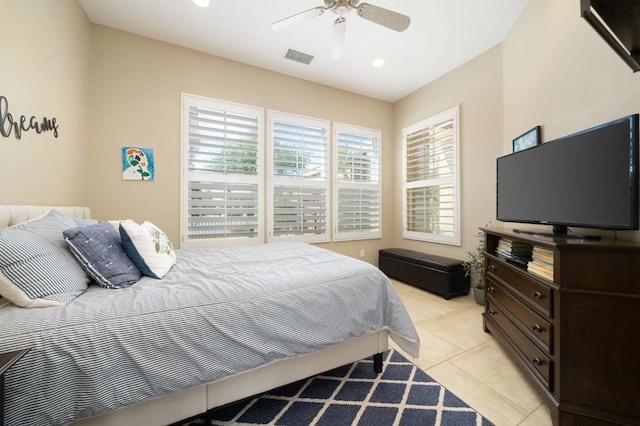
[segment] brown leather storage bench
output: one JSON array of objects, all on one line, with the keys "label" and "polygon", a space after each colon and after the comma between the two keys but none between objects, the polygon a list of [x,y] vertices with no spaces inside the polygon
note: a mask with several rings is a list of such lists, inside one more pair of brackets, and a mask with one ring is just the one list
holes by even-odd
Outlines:
[{"label": "brown leather storage bench", "polygon": [[469,294],[470,289],[470,278],[465,276],[465,272],[463,268],[463,261],[415,251],[397,248],[379,249],[379,269],[389,277],[413,285],[442,296],[448,300],[453,296]]}]

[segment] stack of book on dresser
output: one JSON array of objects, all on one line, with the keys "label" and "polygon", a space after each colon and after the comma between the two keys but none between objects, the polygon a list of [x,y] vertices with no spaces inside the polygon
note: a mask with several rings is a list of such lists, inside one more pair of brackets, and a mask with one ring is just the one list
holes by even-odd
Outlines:
[{"label": "stack of book on dresser", "polygon": [[554,262],[553,251],[534,245],[532,253],[532,261],[528,265],[528,271],[534,274],[542,277],[553,282],[554,275],[553,271],[554,267]]},{"label": "stack of book on dresser", "polygon": [[497,254],[515,262],[525,265],[532,259],[532,254],[533,246],[530,244],[524,243],[506,238],[501,238],[496,249]]}]

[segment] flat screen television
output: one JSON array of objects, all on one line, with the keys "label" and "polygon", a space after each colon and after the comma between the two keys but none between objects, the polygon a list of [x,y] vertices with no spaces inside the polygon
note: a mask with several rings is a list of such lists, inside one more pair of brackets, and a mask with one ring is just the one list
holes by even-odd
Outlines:
[{"label": "flat screen television", "polygon": [[638,180],[638,113],[617,120],[501,157],[497,159],[497,220],[511,222],[553,225],[553,234],[567,234],[569,226],[610,230],[637,230],[639,225],[638,214],[639,187]]}]

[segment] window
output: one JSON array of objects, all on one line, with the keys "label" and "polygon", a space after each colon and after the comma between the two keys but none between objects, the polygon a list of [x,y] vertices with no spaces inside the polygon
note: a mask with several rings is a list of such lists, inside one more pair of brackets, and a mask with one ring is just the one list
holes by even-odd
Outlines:
[{"label": "window", "polygon": [[290,114],[269,111],[269,168],[270,172],[269,187],[269,241],[292,240],[310,242],[329,242],[329,187],[328,134],[329,122]]},{"label": "window", "polygon": [[211,246],[221,242],[232,243],[262,242],[263,190],[262,154],[263,136],[263,109],[245,106],[183,94],[182,159],[183,178],[182,184],[181,231],[183,247]]},{"label": "window", "polygon": [[381,238],[381,182],[380,145],[381,135],[380,131],[361,128],[339,123],[334,123],[334,169],[336,173],[333,202],[334,222],[334,240],[348,240]]},{"label": "window", "polygon": [[[333,137],[333,169],[330,162],[330,121],[269,110],[267,118],[268,132],[266,158],[264,153],[264,109],[224,101],[182,94],[182,111],[181,247],[187,248],[269,241],[284,241],[325,242],[347,240],[381,238],[381,132],[335,122]],[[333,178],[333,199],[330,186]]]},{"label": "window", "polygon": [[446,111],[403,129],[403,238],[412,239],[456,245],[460,245],[459,194],[459,133],[458,128],[459,106]]}]

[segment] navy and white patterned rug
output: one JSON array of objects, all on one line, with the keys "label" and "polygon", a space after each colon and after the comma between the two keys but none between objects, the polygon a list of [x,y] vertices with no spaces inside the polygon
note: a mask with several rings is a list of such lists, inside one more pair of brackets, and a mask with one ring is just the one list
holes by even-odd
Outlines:
[{"label": "navy and white patterned rug", "polygon": [[[397,352],[390,350],[384,354],[383,372],[379,375],[375,374],[372,359],[358,361],[298,382],[228,406],[213,412],[211,425],[219,426],[236,425],[250,426],[261,425],[301,426],[306,425],[332,426],[349,425],[422,425],[435,425],[476,426],[493,424]],[[203,425],[203,420],[199,419],[182,424],[186,426]]]}]

